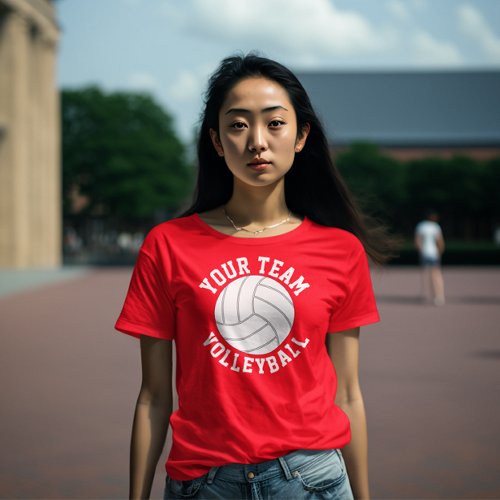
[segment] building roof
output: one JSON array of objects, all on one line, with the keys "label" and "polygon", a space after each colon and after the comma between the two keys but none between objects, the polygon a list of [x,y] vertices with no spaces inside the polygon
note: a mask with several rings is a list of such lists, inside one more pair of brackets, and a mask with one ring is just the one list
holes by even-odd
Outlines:
[{"label": "building roof", "polygon": [[371,71],[341,72],[295,72],[308,92],[314,107],[325,126],[328,138],[334,144],[343,145],[358,141],[370,141],[383,146],[500,146],[500,71],[401,71],[375,72]]}]

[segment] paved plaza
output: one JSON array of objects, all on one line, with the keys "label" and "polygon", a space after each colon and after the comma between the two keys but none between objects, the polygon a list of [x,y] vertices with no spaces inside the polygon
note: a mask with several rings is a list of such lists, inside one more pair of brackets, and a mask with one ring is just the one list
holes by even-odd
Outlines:
[{"label": "paved plaza", "polygon": [[[113,325],[121,307],[131,273],[130,267],[68,271],[35,275],[0,272],[1,390],[1,419],[0,498],[127,498],[129,443],[135,401],[140,385],[139,341],[113,331]],[[419,298],[419,269],[394,267],[373,272],[382,323],[363,328],[361,345],[362,381],[369,421],[371,481],[372,497],[383,499],[467,499],[500,498],[500,268],[445,268],[447,303],[443,308],[422,304]],[[157,469],[152,498],[161,498],[164,481],[164,463],[168,450],[168,442]]]}]

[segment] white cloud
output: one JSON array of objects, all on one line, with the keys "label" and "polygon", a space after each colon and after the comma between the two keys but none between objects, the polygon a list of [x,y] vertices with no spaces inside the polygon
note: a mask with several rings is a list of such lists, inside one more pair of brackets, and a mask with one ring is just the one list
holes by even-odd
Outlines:
[{"label": "white cloud", "polygon": [[484,52],[490,57],[500,63],[500,37],[495,34],[489,24],[480,12],[476,8],[469,4],[464,4],[459,7],[458,12],[459,26],[462,32],[477,42]]},{"label": "white cloud", "polygon": [[192,99],[197,94],[201,93],[202,84],[195,74],[194,72],[183,70],[177,76],[173,83],[168,88],[168,95],[176,100],[185,101]]},{"label": "white cloud", "polygon": [[127,84],[128,88],[135,90],[152,91],[158,88],[158,82],[156,78],[152,74],[141,72],[137,72],[130,75],[127,80]]},{"label": "white cloud", "polygon": [[382,29],[375,29],[366,18],[357,12],[338,8],[332,0],[310,0],[306,1],[276,0],[271,1],[265,0],[192,0],[189,11],[185,11],[184,26],[192,32],[219,42],[230,42],[238,47],[248,47],[263,48],[269,46],[283,54],[296,57],[298,61],[314,61],[320,59],[372,53],[386,48],[394,42],[391,35]]},{"label": "white cloud", "polygon": [[181,70],[176,76],[174,80],[167,88],[167,93],[170,99],[185,102],[194,100],[196,101],[200,99],[205,88],[209,73],[215,68],[215,64],[212,65],[204,64],[201,66],[191,70]]},{"label": "white cloud", "polygon": [[460,65],[464,62],[458,49],[452,43],[436,39],[426,31],[419,31],[412,37],[412,45],[414,61],[420,65],[433,66],[455,66]]},{"label": "white cloud", "polygon": [[412,0],[411,3],[414,8],[419,10],[423,10],[427,9],[428,5],[428,1],[426,0]]},{"label": "white cloud", "polygon": [[395,17],[400,20],[406,20],[410,18],[410,14],[407,8],[407,4],[405,4],[400,0],[390,0],[387,4],[387,8],[390,14],[391,14]]}]

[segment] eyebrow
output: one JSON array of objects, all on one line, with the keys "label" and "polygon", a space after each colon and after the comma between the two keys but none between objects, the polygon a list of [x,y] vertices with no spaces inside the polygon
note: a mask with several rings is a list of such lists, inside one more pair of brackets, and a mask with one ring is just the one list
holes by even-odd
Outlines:
[{"label": "eyebrow", "polygon": [[[278,109],[282,109],[286,111],[288,111],[288,109],[280,105],[275,105],[277,106],[272,106],[261,109],[261,113],[264,113],[277,110]],[[231,108],[224,114],[227,115],[233,113],[250,113],[251,111],[247,109],[241,108]]]}]

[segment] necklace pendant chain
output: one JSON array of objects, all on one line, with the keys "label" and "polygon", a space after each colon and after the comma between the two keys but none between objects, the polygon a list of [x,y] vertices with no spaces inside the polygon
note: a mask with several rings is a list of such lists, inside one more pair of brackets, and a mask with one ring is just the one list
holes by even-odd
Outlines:
[{"label": "necklace pendant chain", "polygon": [[255,231],[246,229],[246,228],[241,226],[237,226],[231,218],[227,213],[225,206],[223,209],[225,216],[231,224],[236,231],[244,231],[252,234],[255,236],[265,231],[265,230],[274,228],[279,226],[285,223],[289,222],[291,215],[290,210],[287,217],[279,222],[275,224],[264,227]]}]

